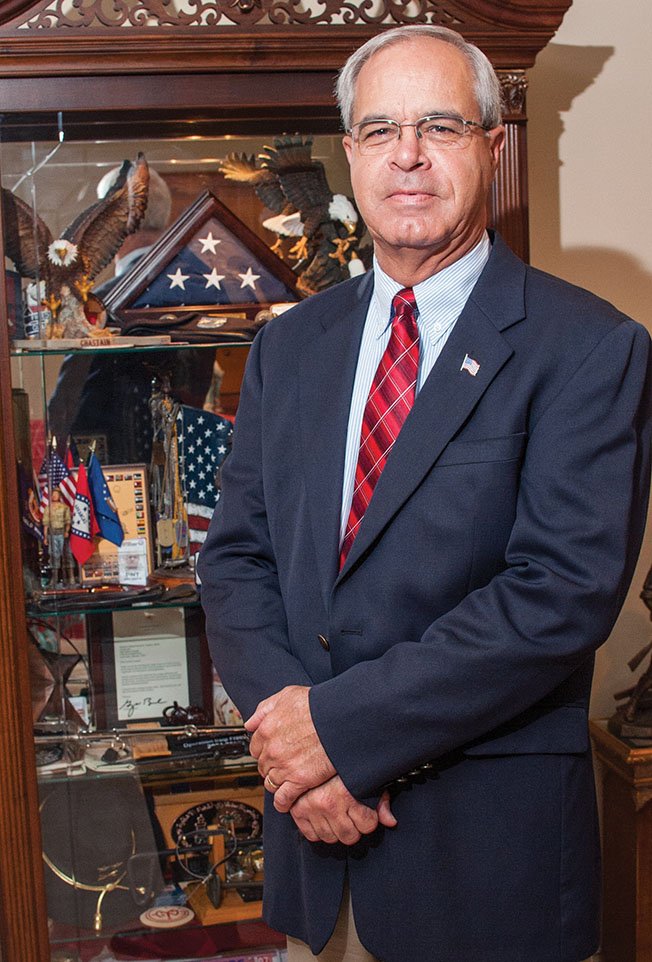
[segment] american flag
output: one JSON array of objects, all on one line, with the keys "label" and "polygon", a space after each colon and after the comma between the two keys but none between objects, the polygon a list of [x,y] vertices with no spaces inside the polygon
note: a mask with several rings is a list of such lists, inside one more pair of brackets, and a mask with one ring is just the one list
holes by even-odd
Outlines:
[{"label": "american flag", "polygon": [[461,366],[460,371],[464,371],[468,372],[472,376],[476,376],[480,368],[480,364],[476,360],[472,358],[467,354],[466,354],[463,361]]},{"label": "american flag", "polygon": [[233,428],[232,422],[226,418],[206,411],[182,405],[178,415],[178,436],[181,455],[182,479],[188,516],[190,547],[190,555],[196,554],[204,542],[209,524],[219,497],[219,470],[231,448]]},{"label": "american flag", "polygon": [[49,503],[50,497],[50,483],[53,488],[60,487],[62,501],[72,510],[75,499],[76,483],[73,476],[55,450],[46,456],[39,471],[38,480],[40,488],[40,498],[39,507],[42,514]]},{"label": "american flag", "polygon": [[296,295],[259,260],[254,253],[215,217],[210,217],[196,232],[182,249],[178,251],[135,301],[132,307],[154,307],[164,305],[168,307],[220,305],[296,301]]}]

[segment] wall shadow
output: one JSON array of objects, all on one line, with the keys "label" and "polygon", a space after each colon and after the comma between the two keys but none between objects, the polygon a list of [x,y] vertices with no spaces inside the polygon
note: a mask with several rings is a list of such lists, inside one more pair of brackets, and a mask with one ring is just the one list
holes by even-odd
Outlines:
[{"label": "wall shadow", "polygon": [[[552,43],[541,52],[531,72],[527,106],[529,115],[528,140],[530,198],[537,198],[530,211],[530,233],[533,264],[586,288],[614,303],[625,312],[637,318],[648,318],[652,296],[652,276],[635,257],[619,250],[595,246],[563,247],[561,239],[560,152],[560,139],[564,131],[564,114],[571,110],[573,102],[597,82],[605,66],[615,52],[615,48],[566,45]],[[603,238],[609,238],[609,210],[605,209]],[[602,198],[596,197],[595,201],[598,205]]]},{"label": "wall shadow", "polygon": [[[588,289],[614,303],[623,311],[644,321],[649,321],[652,301],[652,274],[634,254],[600,245],[610,240],[610,209],[605,205],[595,244],[572,247],[562,245],[561,220],[560,143],[566,124],[573,123],[572,109],[577,100],[599,81],[605,66],[616,53],[614,46],[577,46],[551,43],[542,51],[529,75],[530,82],[527,105],[529,120],[528,131],[530,218],[532,264]],[[613,692],[633,684],[643,668],[632,674],[626,663],[650,638],[650,617],[639,596],[643,581],[652,561],[652,547],[648,533],[625,605],[607,644],[598,651],[591,709],[592,717],[606,717],[614,711]],[[573,214],[573,197],[564,195],[564,220],[567,225]],[[598,163],[600,135],[596,116],[595,149]],[[591,163],[592,149],[588,141],[584,162]],[[595,205],[605,204],[602,196],[595,196]],[[632,218],[637,216],[633,199]]]},{"label": "wall shadow", "polygon": [[608,60],[614,55],[614,48],[566,45],[551,43],[538,56],[534,67],[530,72],[527,98],[528,126],[528,165],[530,198],[546,198],[545,205],[538,203],[530,208],[530,235],[534,250],[544,251],[547,263],[549,258],[558,262],[562,254],[561,243],[560,185],[559,171],[561,166],[559,143],[564,130],[563,114],[570,110],[575,99],[580,96],[596,82]]}]

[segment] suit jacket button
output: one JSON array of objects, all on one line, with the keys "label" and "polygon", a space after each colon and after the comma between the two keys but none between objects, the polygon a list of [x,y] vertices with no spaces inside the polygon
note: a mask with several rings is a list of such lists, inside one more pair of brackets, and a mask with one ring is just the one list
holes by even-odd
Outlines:
[{"label": "suit jacket button", "polygon": [[330,651],[330,645],[328,640],[323,634],[318,634],[317,638],[320,644],[325,651]]}]

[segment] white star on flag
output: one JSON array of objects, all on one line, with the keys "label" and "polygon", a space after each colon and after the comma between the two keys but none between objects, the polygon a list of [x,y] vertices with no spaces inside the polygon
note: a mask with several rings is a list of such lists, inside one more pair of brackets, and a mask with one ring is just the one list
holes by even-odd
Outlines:
[{"label": "white star on flag", "polygon": [[220,290],[221,290],[220,282],[225,278],[225,275],[219,275],[216,268],[214,267],[210,274],[205,274],[201,275],[206,279],[206,289],[207,289],[213,286]]},{"label": "white star on flag", "polygon": [[250,266],[245,274],[238,274],[242,281],[241,288],[249,287],[253,290],[255,290],[255,283],[261,276],[253,274],[252,268]]},{"label": "white star on flag", "polygon": [[202,246],[201,253],[205,253],[209,251],[214,254],[216,253],[216,246],[221,243],[221,240],[213,237],[211,230],[205,238],[197,238],[199,242]]},{"label": "white star on flag", "polygon": [[170,286],[170,290],[176,287],[178,287],[185,291],[185,281],[188,280],[190,275],[183,275],[180,266],[174,274],[167,274],[167,275],[171,282]]}]

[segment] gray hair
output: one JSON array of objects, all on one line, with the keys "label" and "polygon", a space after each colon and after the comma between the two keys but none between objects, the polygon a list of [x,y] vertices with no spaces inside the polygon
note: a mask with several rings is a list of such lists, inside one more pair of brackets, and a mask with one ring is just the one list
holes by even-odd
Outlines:
[{"label": "gray hair", "polygon": [[350,130],[352,124],[356,83],[361,69],[376,52],[385,47],[408,41],[415,37],[424,36],[451,44],[462,52],[474,75],[474,90],[480,113],[480,121],[484,127],[492,128],[500,125],[502,117],[502,93],[500,83],[492,65],[484,53],[476,46],[468,42],[457,32],[442,26],[420,24],[399,27],[384,31],[371,38],[351,55],[339,73],[336,85],[336,97],[345,130]]}]

